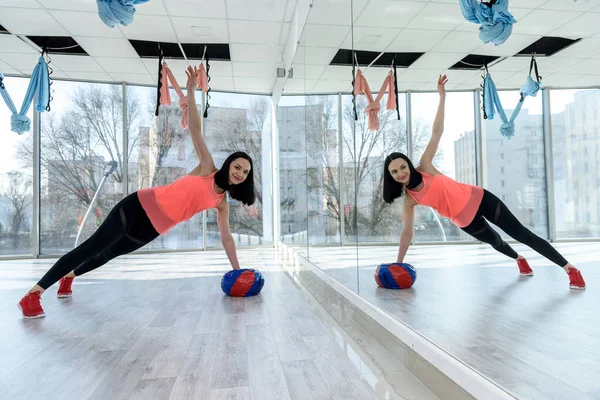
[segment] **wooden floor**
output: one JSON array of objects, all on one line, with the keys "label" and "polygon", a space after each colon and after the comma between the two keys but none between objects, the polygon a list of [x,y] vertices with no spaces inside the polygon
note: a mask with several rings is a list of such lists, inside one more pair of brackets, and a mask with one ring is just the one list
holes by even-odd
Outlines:
[{"label": "wooden floor", "polygon": [[[565,272],[523,245],[514,245],[515,249],[528,258],[535,275],[531,277],[520,277],[515,262],[497,253],[486,245],[413,246],[405,260],[417,267],[417,281],[410,290],[389,290],[376,287],[373,274],[377,264],[394,261],[397,253],[396,246],[367,246],[356,248],[310,248],[311,260],[337,279],[418,332],[443,349],[522,399],[600,399],[600,243],[560,243],[555,245],[569,261],[581,270],[588,287],[584,292],[568,289],[568,278]],[[352,257],[356,260],[354,266],[346,260]]]},{"label": "wooden floor", "polygon": [[0,261],[0,399],[17,399],[256,399],[416,399],[433,400],[437,399],[374,339],[357,326],[350,332],[343,330],[313,301],[282,272],[269,249],[249,249],[238,252],[242,265],[256,267],[264,273],[266,282],[261,295],[250,298],[230,298],[222,294],[219,280],[228,267],[224,252],[187,253],[158,255],[134,255],[120,258],[75,281],[73,298],[65,300],[55,298],[56,285],[43,296],[46,319],[24,320],[15,305],[23,294],[52,264],[54,260]]}]

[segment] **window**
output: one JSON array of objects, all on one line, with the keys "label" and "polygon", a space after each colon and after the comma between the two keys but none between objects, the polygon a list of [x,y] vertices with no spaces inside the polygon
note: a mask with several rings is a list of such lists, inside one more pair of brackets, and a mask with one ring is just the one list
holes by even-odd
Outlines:
[{"label": "window", "polygon": [[[557,238],[587,238],[600,236],[600,222],[598,213],[592,214],[579,209],[579,204],[585,202],[586,205],[598,201],[590,198],[589,193],[600,193],[600,178],[585,180],[580,186],[578,181],[582,173],[594,176],[600,168],[600,152],[599,145],[600,137],[597,104],[600,97],[600,90],[551,90],[551,117],[553,141],[553,155],[555,176],[554,187]],[[586,120],[586,110],[589,106],[593,112],[593,118]],[[578,134],[587,134],[588,138],[584,143]],[[587,150],[593,142],[595,155]],[[580,116],[584,120],[578,120],[575,115]],[[590,162],[593,170],[590,172]]]},{"label": "window", "polygon": [[[0,146],[0,202],[0,255],[7,256],[21,255],[26,254],[31,256],[33,249],[31,232],[33,224],[33,136],[31,131],[20,135],[10,130],[10,123],[11,113],[1,100],[0,104],[0,134],[2,138],[2,146]],[[29,85],[29,79],[5,77],[4,83],[14,103],[19,108]],[[33,115],[33,104],[27,115],[30,121]]]},{"label": "window", "polygon": [[[91,211],[81,231],[80,243],[88,238],[104,220],[110,209],[109,205],[114,204],[123,198],[122,171],[120,164],[113,174],[107,178],[96,200],[92,205],[93,197],[98,189],[107,163],[113,160],[118,161],[123,160],[122,136],[123,104],[122,85],[113,85],[58,81],[54,81],[52,88],[60,95],[61,101],[56,100],[50,111],[41,114],[41,131],[40,234],[40,253],[45,254],[60,254],[71,250],[75,244],[75,240],[87,210],[91,206]],[[87,107],[92,103],[96,107]]]}]

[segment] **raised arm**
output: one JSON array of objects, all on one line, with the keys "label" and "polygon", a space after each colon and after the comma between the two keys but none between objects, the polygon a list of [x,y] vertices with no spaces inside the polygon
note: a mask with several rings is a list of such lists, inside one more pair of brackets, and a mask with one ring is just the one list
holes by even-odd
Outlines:
[{"label": "raised arm", "polygon": [[414,228],[414,208],[416,204],[413,199],[407,196],[404,201],[402,217],[403,225],[403,229],[400,238],[400,242],[397,260],[398,263],[402,263],[412,240]]},{"label": "raised arm", "polygon": [[219,229],[221,241],[227,256],[233,269],[240,269],[236,251],[235,242],[230,231],[229,218],[229,208],[225,197],[223,199],[217,208],[217,221]]},{"label": "raised arm", "polygon": [[189,66],[186,71],[187,79],[186,87],[187,91],[188,109],[189,131],[192,138],[193,144],[201,165],[202,175],[207,175],[213,172],[215,168],[213,159],[204,140],[202,130],[200,116],[196,105],[195,94],[197,86],[197,68]]},{"label": "raised arm", "polygon": [[437,89],[440,97],[436,116],[433,125],[431,138],[420,160],[420,167],[428,169],[433,167],[433,159],[437,151],[444,128],[444,113],[446,93],[445,90],[445,85],[447,81],[446,75],[440,75],[437,85]]}]

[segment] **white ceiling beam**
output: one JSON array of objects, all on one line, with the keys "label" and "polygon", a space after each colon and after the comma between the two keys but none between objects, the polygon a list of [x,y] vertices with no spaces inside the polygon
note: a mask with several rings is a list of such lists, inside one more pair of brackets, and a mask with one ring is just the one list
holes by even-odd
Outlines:
[{"label": "white ceiling beam", "polygon": [[[280,62],[275,63],[276,68],[280,67],[285,69],[285,77],[281,78],[276,77],[272,91],[272,99],[275,106],[277,106],[287,81],[289,72],[304,30],[311,9],[313,4],[313,0],[298,0],[291,23],[290,30],[282,55]],[[272,72],[276,75],[276,70]]]}]

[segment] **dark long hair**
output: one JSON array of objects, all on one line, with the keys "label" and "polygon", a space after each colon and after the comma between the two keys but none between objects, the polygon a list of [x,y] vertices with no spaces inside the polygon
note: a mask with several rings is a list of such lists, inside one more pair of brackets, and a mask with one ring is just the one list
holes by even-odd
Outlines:
[{"label": "dark long hair", "polygon": [[420,172],[416,170],[411,161],[406,155],[398,152],[394,152],[387,156],[384,163],[383,180],[383,198],[386,203],[390,204],[397,198],[403,194],[404,184],[398,182],[394,180],[389,171],[389,166],[392,161],[400,158],[406,161],[410,172],[410,176],[408,184],[406,185],[408,189],[416,188],[422,181],[422,176]]},{"label": "dark long hair", "polygon": [[[229,192],[230,197],[241,202],[246,205],[252,205],[255,201],[256,197],[255,192],[254,177],[253,173],[254,171],[252,159],[249,155],[244,152],[235,152],[228,156],[219,170],[215,175],[214,179],[217,186]],[[230,165],[236,158],[242,158],[248,160],[250,164],[250,170],[247,177],[241,184],[229,184],[229,175]]]}]

